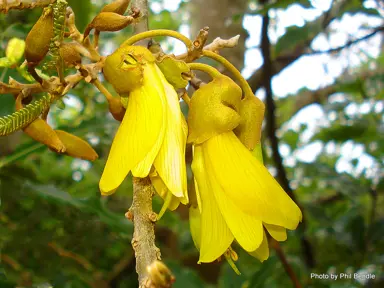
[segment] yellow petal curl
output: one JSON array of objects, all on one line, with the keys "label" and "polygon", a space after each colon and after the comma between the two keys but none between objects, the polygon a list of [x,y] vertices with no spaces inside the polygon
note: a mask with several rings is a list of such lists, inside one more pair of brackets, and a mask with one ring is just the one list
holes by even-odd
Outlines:
[{"label": "yellow petal curl", "polygon": [[265,231],[263,231],[263,240],[260,246],[257,250],[250,252],[248,253],[262,262],[268,259],[269,257],[269,250],[268,239],[267,239]]},{"label": "yellow petal curl", "polygon": [[295,229],[302,218],[302,214],[299,208],[289,197],[269,172],[258,160],[253,157],[251,152],[243,145],[233,132],[228,132],[213,137],[203,144],[207,151],[214,151],[214,153],[206,153],[204,159],[208,162],[207,166],[211,167],[210,173],[214,174],[221,186],[229,201],[246,213],[265,223],[281,226],[290,229]]},{"label": "yellow petal curl", "polygon": [[275,240],[280,241],[285,241],[287,238],[286,228],[270,224],[265,224],[264,222],[264,227],[266,228],[268,232]]},{"label": "yellow petal curl", "polygon": [[165,92],[164,97],[164,101],[166,104],[166,110],[167,116],[164,123],[165,130],[162,144],[153,164],[157,172],[168,188],[173,195],[180,198],[180,201],[184,204],[188,203],[187,184],[185,157],[185,149],[188,130],[186,122],[180,108],[178,95],[172,86],[167,81],[159,68],[155,66],[156,71],[159,77]]},{"label": "yellow petal curl", "polygon": [[[201,145],[204,157],[204,162],[205,164],[207,177],[210,184],[217,204],[224,218],[226,223],[237,241],[243,248],[245,250],[249,252],[255,250],[260,246],[263,239],[263,226],[261,220],[253,216],[246,213],[236,206],[223,190],[214,173],[212,173],[212,163],[221,163],[221,158],[215,158],[216,152],[215,150],[209,150],[210,146],[206,147],[206,142]],[[214,162],[211,162],[207,155],[213,156]],[[231,182],[231,179],[227,180]]]}]

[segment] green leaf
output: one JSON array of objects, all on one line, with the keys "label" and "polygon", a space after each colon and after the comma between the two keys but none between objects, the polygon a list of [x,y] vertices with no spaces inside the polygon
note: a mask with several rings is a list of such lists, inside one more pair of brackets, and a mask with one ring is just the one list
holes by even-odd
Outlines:
[{"label": "green leaf", "polygon": [[323,129],[312,137],[311,141],[320,140],[324,142],[334,141],[339,142],[344,142],[353,139],[358,139],[362,137],[369,127],[369,123],[364,121],[360,121],[351,126],[345,125],[337,124],[328,128]]},{"label": "green leaf", "polygon": [[9,115],[15,111],[15,101],[13,96],[9,94],[0,94],[0,104],[1,102],[0,109],[0,117],[4,116]]},{"label": "green leaf", "polygon": [[242,287],[243,283],[245,283],[247,279],[244,274],[238,275],[235,274],[235,273],[230,266],[226,262],[222,267],[220,274],[219,282],[218,287],[221,288]]},{"label": "green leaf", "polygon": [[165,261],[165,263],[172,272],[176,279],[176,281],[172,287],[175,288],[183,288],[210,287],[205,283],[204,283],[202,279],[198,276],[196,272],[188,268],[186,268],[182,266],[178,263],[173,261]]},{"label": "green leaf", "polygon": [[133,225],[129,220],[125,218],[124,214],[116,214],[112,212],[103,205],[100,198],[101,197],[91,198],[84,200],[77,199],[73,197],[68,193],[59,189],[52,185],[40,185],[34,184],[30,182],[26,182],[24,185],[42,197],[52,201],[72,206],[77,208],[82,211],[98,215],[101,221],[108,225],[115,230],[121,233],[132,235],[133,231]]},{"label": "green leaf", "polygon": [[172,13],[167,10],[164,10],[158,14],[152,15],[153,16],[149,18],[150,23],[149,26],[153,29],[165,29],[178,30],[179,27],[181,23],[181,21],[180,17],[178,17],[177,13]]},{"label": "green leaf", "polygon": [[247,285],[247,288],[259,288],[266,287],[266,281],[270,276],[272,272],[273,275],[273,271],[275,268],[277,263],[276,258],[277,257],[269,257],[271,258],[266,261],[265,261],[261,267],[261,269],[256,272],[250,279],[249,285]]},{"label": "green leaf", "polygon": [[291,129],[290,129],[285,133],[284,133],[283,137],[283,141],[290,146],[290,147],[292,151],[296,149],[299,141],[299,133],[298,133]]},{"label": "green leaf", "polygon": [[365,233],[366,229],[364,221],[364,218],[360,215],[356,215],[358,216],[353,217],[347,225],[347,230],[350,230],[352,235],[352,239],[355,246],[358,250],[363,251],[364,251],[365,247]]},{"label": "green leaf", "polygon": [[287,27],[287,30],[285,34],[280,38],[276,44],[274,52],[275,57],[279,56],[280,55],[284,52],[289,51],[300,44],[302,44],[309,39],[312,34],[317,32],[310,26],[314,26],[309,23],[301,27],[293,26]]},{"label": "green leaf", "polygon": [[346,13],[352,14],[353,15],[359,13],[365,14],[369,16],[377,16],[382,17],[377,9],[369,8],[364,7],[362,3],[363,3],[363,1],[357,0],[350,0],[344,2],[337,14],[336,17],[341,17]]}]

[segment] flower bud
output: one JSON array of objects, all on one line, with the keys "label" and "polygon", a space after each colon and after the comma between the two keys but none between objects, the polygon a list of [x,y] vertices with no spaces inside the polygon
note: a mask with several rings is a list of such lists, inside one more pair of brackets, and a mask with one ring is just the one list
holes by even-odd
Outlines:
[{"label": "flower bud", "polygon": [[92,161],[96,160],[98,158],[98,154],[96,152],[87,142],[80,138],[67,132],[60,130],[55,130],[56,134],[65,146],[66,148],[65,154],[72,157]]},{"label": "flower bud", "polygon": [[75,43],[62,43],[60,47],[60,55],[62,58],[65,66],[68,67],[74,67],[80,64],[82,59],[80,54],[76,48],[77,44]]},{"label": "flower bud", "polygon": [[109,4],[108,4],[102,8],[101,12],[111,12],[123,15],[128,7],[131,0],[115,0],[115,1]]},{"label": "flower bud", "polygon": [[164,288],[171,287],[175,279],[168,267],[163,263],[161,261],[155,260],[152,264],[147,267],[148,275],[149,278],[152,286],[150,287],[160,287]]},{"label": "flower bud", "polygon": [[184,61],[176,59],[167,55],[157,62],[157,65],[160,69],[169,83],[176,89],[185,88],[188,84],[188,80],[192,78],[190,70],[188,66]]},{"label": "flower bud", "polygon": [[15,38],[11,38],[7,45],[6,52],[6,57],[13,63],[17,63],[22,57],[24,53],[25,47],[25,41],[21,39]]},{"label": "flower bud", "polygon": [[28,34],[26,38],[25,57],[27,61],[36,65],[44,58],[48,51],[51,39],[54,35],[53,18],[53,9],[49,7],[44,9],[42,14],[38,20],[32,28]]},{"label": "flower bud", "polygon": [[47,123],[47,122],[39,118],[23,129],[25,133],[35,140],[47,146],[53,150],[58,153],[63,153],[66,151],[66,147],[55,133],[55,132]]},{"label": "flower bud", "polygon": [[219,77],[215,78],[209,83],[199,88],[193,95],[190,102],[190,106],[188,118],[189,133],[187,142],[189,143],[200,144],[214,136],[222,133],[231,131],[240,124],[239,108],[242,95],[242,90],[233,80],[226,76],[222,75]]},{"label": "flower bud", "polygon": [[89,34],[92,29],[94,29],[100,31],[108,31],[112,32],[114,31],[118,31],[124,28],[133,22],[133,18],[130,16],[123,16],[119,14],[111,12],[102,12],[97,15],[87,27],[84,33],[84,38],[86,38]]},{"label": "flower bud", "polygon": [[103,69],[103,73],[107,81],[112,84],[117,93],[118,93],[123,97],[131,91],[141,86],[143,82],[143,67],[144,63],[153,63],[155,59],[148,49],[140,46],[122,46],[106,58]]},{"label": "flower bud", "polygon": [[264,103],[258,98],[254,96],[250,96],[252,97],[247,97],[241,101],[239,113],[241,118],[240,124],[234,131],[239,139],[248,149],[252,151],[258,143],[260,143],[262,123],[264,117],[265,107]]},{"label": "flower bud", "polygon": [[121,103],[120,97],[113,97],[112,99],[108,99],[109,109],[110,112],[114,118],[116,120],[121,122],[122,121],[125,114],[126,110],[123,106],[122,101]]}]

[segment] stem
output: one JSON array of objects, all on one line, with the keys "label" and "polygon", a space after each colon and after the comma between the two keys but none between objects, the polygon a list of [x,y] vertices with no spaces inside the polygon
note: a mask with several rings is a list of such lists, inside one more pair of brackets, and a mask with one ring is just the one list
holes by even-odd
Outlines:
[{"label": "stem", "polygon": [[114,97],[112,95],[98,79],[94,79],[96,80],[92,81],[92,85],[93,83],[95,87],[105,96],[108,101],[112,100]]},{"label": "stem", "polygon": [[178,32],[171,30],[163,29],[159,29],[157,30],[153,30],[140,33],[133,36],[126,40],[121,46],[128,46],[132,45],[141,40],[158,36],[167,36],[175,38],[183,42],[186,46],[189,52],[193,47],[193,44],[191,40],[186,37]]},{"label": "stem", "polygon": [[[132,242],[132,246],[135,252],[136,264],[136,271],[138,275],[139,288],[144,288],[149,286],[149,277],[147,268],[155,261],[160,259],[161,254],[159,249],[155,246],[155,235],[153,219],[155,214],[152,210],[152,205],[153,189],[149,177],[143,178],[139,178],[133,177],[133,198],[131,207],[129,210],[133,216],[134,230]],[[148,0],[134,0],[131,6],[138,8],[143,15],[141,20],[134,28],[135,33],[139,33],[148,30]],[[130,45],[144,38],[141,38],[136,35],[132,37],[136,41],[130,42],[127,39],[128,44],[123,45]],[[147,46],[145,42],[140,44]]]},{"label": "stem", "polygon": [[190,106],[190,102],[191,100],[187,93],[185,91],[181,96],[181,97],[185,103],[186,103],[188,107]]},{"label": "stem", "polygon": [[135,252],[136,262],[136,271],[138,275],[139,287],[146,287],[146,283],[148,282],[148,272],[147,267],[151,265],[156,260],[160,260],[160,250],[155,245],[154,223],[150,220],[153,218],[152,203],[153,189],[149,178],[141,178],[133,177],[133,198],[132,205],[130,209],[133,215],[134,230],[132,242],[132,246]]},{"label": "stem", "polygon": [[43,147],[44,145],[40,143],[37,143],[28,148],[20,151],[9,156],[4,158],[5,159],[0,160],[0,168],[4,167],[4,166],[17,160],[22,157],[27,155],[32,152],[38,149]]},{"label": "stem", "polygon": [[215,78],[220,76],[221,74],[218,70],[206,64],[200,63],[189,63],[187,64],[191,70],[199,70],[204,72],[208,74],[211,78]]},{"label": "stem", "polygon": [[240,72],[236,69],[236,67],[223,57],[211,51],[207,50],[203,50],[202,52],[203,56],[205,56],[215,60],[225,66],[233,75],[239,82],[244,94],[244,98],[254,97],[254,94],[248,83],[243,77]]}]

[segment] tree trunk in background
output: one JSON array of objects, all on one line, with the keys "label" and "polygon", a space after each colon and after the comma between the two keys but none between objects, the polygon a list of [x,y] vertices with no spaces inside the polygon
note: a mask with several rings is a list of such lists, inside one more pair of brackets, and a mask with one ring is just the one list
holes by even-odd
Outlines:
[{"label": "tree trunk in background", "polygon": [[245,41],[248,36],[247,32],[242,26],[244,12],[247,8],[248,2],[247,0],[194,0],[189,2],[189,10],[191,14],[191,35],[192,39],[197,35],[199,30],[206,26],[210,27],[209,36],[207,43],[213,41],[216,37],[220,37],[224,39],[233,37],[239,34],[240,36],[239,43],[237,47],[229,49],[221,49],[220,54],[229,60],[237,69],[241,70],[244,66]]}]

